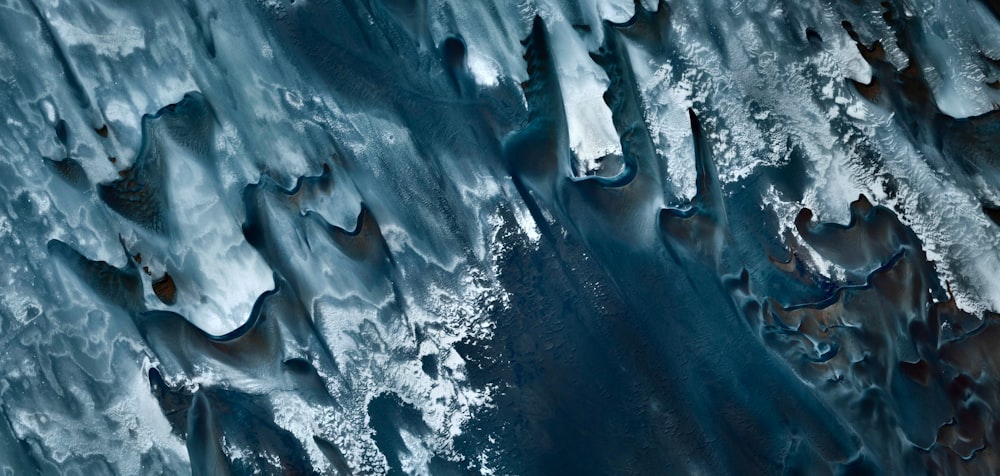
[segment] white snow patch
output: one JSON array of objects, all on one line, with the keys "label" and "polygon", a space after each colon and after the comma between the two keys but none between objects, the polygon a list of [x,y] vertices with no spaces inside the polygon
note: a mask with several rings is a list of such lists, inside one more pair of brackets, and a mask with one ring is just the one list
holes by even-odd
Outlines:
[{"label": "white snow patch", "polygon": [[120,24],[108,25],[109,33],[96,33],[86,30],[67,21],[60,17],[51,17],[48,22],[61,40],[69,46],[89,46],[94,48],[99,55],[115,58],[121,58],[139,49],[144,49],[146,45],[144,31],[138,27]]}]

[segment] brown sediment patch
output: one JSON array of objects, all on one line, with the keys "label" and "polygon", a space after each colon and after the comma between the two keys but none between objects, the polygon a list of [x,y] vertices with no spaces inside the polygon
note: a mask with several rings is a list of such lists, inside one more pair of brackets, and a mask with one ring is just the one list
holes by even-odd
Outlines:
[{"label": "brown sediment patch", "polygon": [[100,199],[110,208],[124,217],[152,231],[160,233],[167,231],[167,223],[164,216],[165,207],[164,202],[166,200],[160,162],[156,153],[137,157],[135,164],[118,172],[119,178],[113,182],[99,185],[98,192]]},{"label": "brown sediment patch", "polygon": [[933,370],[929,364],[924,360],[922,359],[915,363],[905,362],[900,362],[900,369],[902,373],[922,385],[927,386],[931,379]]},{"label": "brown sediment patch", "polygon": [[855,90],[868,100],[876,103],[881,92],[881,85],[876,77],[872,77],[870,83],[866,84],[856,81],[850,79],[850,83],[854,86]]},{"label": "brown sediment patch", "polygon": [[61,160],[53,160],[46,157],[42,157],[46,164],[59,174],[58,175],[70,184],[78,188],[85,188],[89,186],[89,180],[85,171],[78,161],[68,157]]},{"label": "brown sediment patch", "polygon": [[906,68],[902,69],[899,73],[900,84],[903,94],[912,102],[918,104],[935,104],[931,90],[924,77],[922,69],[912,58]]},{"label": "brown sediment patch", "polygon": [[175,283],[169,273],[165,273],[162,277],[152,283],[152,288],[155,294],[164,304],[171,305],[176,302],[176,293],[177,291]]},{"label": "brown sediment patch", "polygon": [[341,251],[354,260],[368,262],[375,262],[385,258],[385,243],[378,224],[370,211],[363,205],[354,231],[344,230],[334,226],[329,229],[332,240]]},{"label": "brown sediment patch", "polygon": [[859,42],[857,45],[859,51],[865,60],[870,63],[885,61],[886,53],[881,41],[876,41],[870,46],[865,46]]},{"label": "brown sediment patch", "polygon": [[871,46],[865,46],[862,42],[852,23],[845,20],[841,24],[850,37],[856,44],[859,51],[865,60],[869,63],[885,61],[886,53],[881,41],[877,40],[872,43]]},{"label": "brown sediment patch", "polygon": [[95,132],[100,136],[106,138],[109,134],[109,130],[106,124],[101,127],[102,128],[95,129]]},{"label": "brown sediment patch", "polygon": [[796,262],[797,258],[794,249],[789,250],[786,258],[782,260],[773,256],[768,256],[769,261],[779,269],[787,273],[795,272],[797,263]]}]

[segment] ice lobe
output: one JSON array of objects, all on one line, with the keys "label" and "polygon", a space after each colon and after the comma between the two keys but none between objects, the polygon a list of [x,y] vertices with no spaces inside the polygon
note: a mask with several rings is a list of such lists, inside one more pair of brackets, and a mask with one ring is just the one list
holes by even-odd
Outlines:
[{"label": "ice lobe", "polygon": [[202,94],[193,93],[143,120],[143,145],[131,166],[120,171],[118,180],[98,186],[98,197],[119,215],[138,225],[125,238],[129,252],[150,278],[149,287],[160,302],[186,315],[206,331],[223,334],[240,325],[256,296],[274,284],[266,278],[269,273],[263,261],[243,239],[237,222],[239,211],[228,204],[224,185],[218,174],[215,141],[217,119]]}]

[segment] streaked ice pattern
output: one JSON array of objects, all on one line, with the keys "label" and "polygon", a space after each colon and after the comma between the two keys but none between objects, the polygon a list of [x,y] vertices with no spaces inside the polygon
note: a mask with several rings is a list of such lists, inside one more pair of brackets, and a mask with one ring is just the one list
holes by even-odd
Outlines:
[{"label": "streaked ice pattern", "polygon": [[0,0],[0,415],[0,474],[999,474],[1000,458],[1000,4],[995,0],[672,0],[293,0],[219,1]]}]

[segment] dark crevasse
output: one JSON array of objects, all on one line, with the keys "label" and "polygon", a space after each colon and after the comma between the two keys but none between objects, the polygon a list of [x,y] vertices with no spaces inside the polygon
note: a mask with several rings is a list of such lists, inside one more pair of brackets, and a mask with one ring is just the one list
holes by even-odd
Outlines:
[{"label": "dark crevasse", "polygon": [[0,470],[20,474],[997,474],[1000,400],[1000,226],[996,133],[1000,128],[1000,29],[995,2],[886,1],[595,1],[468,2],[429,0],[85,3],[16,0],[0,6],[0,193],[0,262],[5,268],[0,314]]}]

